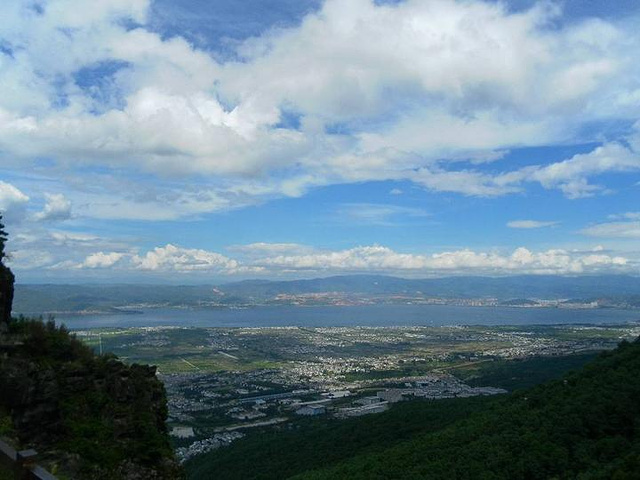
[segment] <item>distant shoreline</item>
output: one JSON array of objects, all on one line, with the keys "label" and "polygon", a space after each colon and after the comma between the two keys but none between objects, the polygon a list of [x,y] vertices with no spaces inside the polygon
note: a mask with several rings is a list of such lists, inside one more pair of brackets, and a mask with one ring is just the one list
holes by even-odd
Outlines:
[{"label": "distant shoreline", "polygon": [[319,306],[302,308],[295,306],[257,306],[252,308],[238,309],[207,308],[177,309],[168,308],[146,309],[137,314],[125,312],[91,314],[60,314],[55,317],[56,322],[64,323],[69,329],[124,327],[154,327],[158,326],[199,327],[295,327],[440,326],[463,325],[497,325],[608,324],[620,324],[640,321],[640,310],[604,308],[576,309],[558,308],[476,307],[447,305],[367,305],[363,306]]},{"label": "distant shoreline", "polygon": [[124,307],[114,307],[110,310],[49,311],[41,312],[13,312],[14,317],[21,315],[26,317],[41,316],[63,316],[67,317],[74,316],[78,317],[100,315],[142,315],[150,313],[155,310],[176,311],[205,311],[228,310],[241,310],[267,308],[291,308],[302,309],[325,308],[380,307],[402,307],[406,306],[423,307],[444,306],[474,309],[492,309],[496,308],[503,309],[526,310],[554,310],[583,311],[587,310],[640,311],[640,307],[626,306],[592,306],[587,304],[555,305],[545,305],[541,304],[531,305],[477,304],[442,303],[391,303],[317,304],[273,304],[269,303],[259,304],[233,305],[178,305],[174,306],[160,305],[146,305],[137,310]]}]

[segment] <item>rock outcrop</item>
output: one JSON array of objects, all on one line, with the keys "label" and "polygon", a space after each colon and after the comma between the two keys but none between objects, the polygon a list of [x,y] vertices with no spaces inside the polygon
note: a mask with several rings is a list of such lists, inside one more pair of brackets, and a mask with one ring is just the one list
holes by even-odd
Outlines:
[{"label": "rock outcrop", "polygon": [[71,478],[121,480],[146,479],[169,480],[182,478],[182,471],[173,455],[166,427],[167,405],[164,385],[157,379],[155,367],[143,365],[126,365],[112,356],[98,356],[62,328],[58,328],[52,323],[16,321],[11,324],[11,334],[22,337],[21,346],[0,359],[0,407],[11,414],[17,438],[25,445],[36,448],[44,459],[49,461]]},{"label": "rock outcrop", "polygon": [[7,330],[11,317],[11,314],[14,291],[14,276],[10,269],[1,263],[0,264],[0,332]]},{"label": "rock outcrop", "polygon": [[11,320],[15,276],[4,264],[6,235],[0,213],[0,413],[9,415],[14,435],[22,445],[37,448],[43,459],[62,472],[66,478],[100,480],[173,480],[183,478],[183,472],[172,451],[166,425],[168,410],[164,385],[156,377],[156,368],[144,365],[126,365],[113,356],[99,356],[63,327],[57,327],[53,321],[44,323],[40,320]]}]

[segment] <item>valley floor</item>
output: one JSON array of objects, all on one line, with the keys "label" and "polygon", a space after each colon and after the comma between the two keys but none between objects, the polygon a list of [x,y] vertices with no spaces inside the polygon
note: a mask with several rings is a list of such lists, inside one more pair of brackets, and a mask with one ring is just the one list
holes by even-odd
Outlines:
[{"label": "valley floor", "polygon": [[407,400],[428,400],[493,395],[532,385],[552,377],[565,369],[579,367],[597,351],[614,348],[620,340],[640,336],[640,324],[614,326],[575,325],[518,327],[502,326],[402,327],[342,327],[210,328],[154,327],[86,330],[75,333],[97,351],[114,353],[127,362],[155,364],[167,390],[169,403],[169,426],[179,458],[185,461],[211,451],[226,447],[243,438],[295,427],[313,417],[314,421],[329,421],[383,412]]}]

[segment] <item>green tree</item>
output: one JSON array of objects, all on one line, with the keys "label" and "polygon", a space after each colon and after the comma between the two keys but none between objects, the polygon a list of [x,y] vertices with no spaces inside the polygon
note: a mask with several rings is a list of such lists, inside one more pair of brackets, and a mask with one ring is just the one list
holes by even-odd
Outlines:
[{"label": "green tree", "polygon": [[6,256],[5,248],[8,235],[4,228],[2,213],[0,213],[0,332],[6,329],[6,325],[10,322],[11,316],[11,311],[14,293],[14,283],[15,279],[13,274],[9,268],[4,265],[4,260]]},{"label": "green tree", "polygon": [[2,263],[6,255],[5,250],[5,245],[8,238],[8,234],[7,233],[4,229],[5,228],[3,222],[2,223],[3,217],[1,212],[0,215],[0,263]]}]

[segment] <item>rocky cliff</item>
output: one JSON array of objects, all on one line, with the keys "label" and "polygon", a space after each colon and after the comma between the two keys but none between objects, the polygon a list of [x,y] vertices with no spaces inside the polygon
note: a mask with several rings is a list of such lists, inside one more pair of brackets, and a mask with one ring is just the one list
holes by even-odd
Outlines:
[{"label": "rocky cliff", "polygon": [[20,339],[20,346],[14,346],[0,358],[0,407],[10,413],[18,440],[24,445],[37,448],[45,460],[72,478],[83,479],[181,479],[182,472],[175,460],[168,439],[165,423],[167,415],[166,398],[163,384],[155,377],[155,367],[139,365],[127,365],[110,356],[98,356],[62,328],[36,321],[13,321],[10,326],[10,336]]}]

